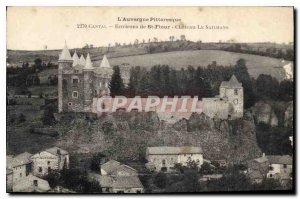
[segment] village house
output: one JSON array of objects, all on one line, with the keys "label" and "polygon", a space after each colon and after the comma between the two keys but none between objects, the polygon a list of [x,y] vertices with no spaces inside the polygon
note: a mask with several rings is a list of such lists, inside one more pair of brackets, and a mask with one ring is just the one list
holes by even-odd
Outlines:
[{"label": "village house", "polygon": [[31,157],[31,159],[33,163],[33,175],[39,176],[43,176],[48,174],[51,170],[61,170],[64,168],[69,168],[69,153],[66,151],[60,148],[56,147],[52,147],[52,148],[47,149],[36,154]]},{"label": "village house", "polygon": [[16,182],[13,188],[13,192],[46,192],[50,190],[50,187],[48,181],[32,175],[33,174],[29,174],[29,175],[23,178]]},{"label": "village house", "polygon": [[256,158],[249,161],[248,161],[247,165],[248,165],[247,173],[249,177],[253,183],[261,183],[266,176],[269,170],[269,167],[270,163],[268,159],[267,158],[264,153],[263,153],[262,157]]},{"label": "village house", "polygon": [[293,159],[292,156],[286,155],[268,155],[267,158],[268,159],[270,163],[269,168],[269,170],[267,174],[267,178],[272,178],[277,179],[284,183],[284,182],[292,180],[291,179],[291,175],[293,171],[293,166],[292,168],[293,163]]},{"label": "village house", "polygon": [[203,152],[201,147],[183,146],[185,147],[173,147],[163,146],[161,147],[148,147],[146,151],[146,158],[148,162],[146,165],[149,168],[151,168],[158,172],[161,171],[172,171],[174,168],[175,164],[180,164],[184,166],[186,166],[189,161],[194,161],[200,168],[203,163]]},{"label": "village house", "polygon": [[23,178],[27,176],[31,173],[31,167],[32,161],[30,160],[31,154],[27,152],[22,153],[14,157],[12,156],[7,156],[6,159],[6,172],[7,170],[6,176],[7,188],[12,189],[14,189],[15,184],[21,180]]},{"label": "village house", "polygon": [[144,189],[144,188],[138,176],[138,171],[133,168],[127,165],[126,165],[114,160],[109,160],[109,161],[105,163],[100,165],[100,176],[99,174],[91,173],[89,175],[90,178],[98,181],[102,189],[103,194],[104,193],[143,193]]}]

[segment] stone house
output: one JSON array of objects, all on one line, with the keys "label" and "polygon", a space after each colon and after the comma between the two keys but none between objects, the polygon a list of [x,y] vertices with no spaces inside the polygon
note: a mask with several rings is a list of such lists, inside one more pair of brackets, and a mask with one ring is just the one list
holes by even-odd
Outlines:
[{"label": "stone house", "polygon": [[103,194],[104,193],[143,193],[144,189],[144,188],[138,176],[138,171],[133,168],[127,165],[126,165],[114,160],[109,160],[109,161],[105,163],[100,165],[100,176],[99,174],[91,173],[89,175],[90,178],[98,181],[101,186]]},{"label": "stone house", "polygon": [[292,179],[291,175],[293,171],[293,160],[292,156],[286,155],[269,155],[265,157],[267,157],[270,163],[269,168],[269,170],[267,174],[267,178],[271,178],[278,179],[282,182],[291,180]]},{"label": "stone house", "polygon": [[203,152],[201,147],[183,146],[185,147],[175,147],[163,146],[161,147],[148,147],[146,150],[146,158],[148,162],[146,166],[149,167],[147,168],[152,167],[154,170],[158,172],[162,170],[165,171],[172,171],[174,168],[175,164],[181,164],[186,167],[188,161],[195,161],[195,164],[196,162],[200,168],[203,163]]},{"label": "stone house", "polygon": [[15,183],[19,182],[21,179],[27,176],[31,173],[31,166],[32,162],[30,158],[33,155],[27,152],[25,152],[23,153],[18,155],[14,157],[12,156],[7,156],[6,159],[6,164],[7,176],[6,174],[7,180],[7,187],[11,189],[12,187],[12,190],[15,185]]},{"label": "stone house", "polygon": [[69,153],[66,151],[60,148],[56,147],[52,147],[52,148],[47,149],[36,154],[31,157],[31,158],[33,165],[33,175],[39,176],[43,176],[48,174],[50,170],[61,170],[64,168],[69,168]]},{"label": "stone house", "polygon": [[247,168],[247,173],[253,183],[261,183],[266,176],[269,170],[269,167],[270,163],[267,157],[263,153],[262,157],[256,158],[248,161],[247,163],[248,169]]},{"label": "stone house", "polygon": [[50,187],[48,181],[32,175],[32,174],[29,175],[21,179],[14,185],[13,192],[46,192],[50,190]]}]

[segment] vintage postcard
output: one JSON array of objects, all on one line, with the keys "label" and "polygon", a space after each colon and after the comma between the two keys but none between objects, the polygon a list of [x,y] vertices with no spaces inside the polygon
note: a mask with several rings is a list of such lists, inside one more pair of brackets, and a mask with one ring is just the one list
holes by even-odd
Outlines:
[{"label": "vintage postcard", "polygon": [[8,193],[24,192],[41,193],[136,193],[150,194],[165,193],[257,193],[262,192],[275,193],[295,193],[294,124],[294,58],[294,7],[20,7],[7,7],[7,58],[6,67],[7,74],[6,117],[6,184]]}]

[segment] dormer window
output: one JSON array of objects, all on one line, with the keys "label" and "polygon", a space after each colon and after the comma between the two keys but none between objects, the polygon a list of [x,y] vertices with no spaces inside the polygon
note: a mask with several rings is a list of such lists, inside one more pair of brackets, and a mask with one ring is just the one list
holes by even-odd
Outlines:
[{"label": "dormer window", "polygon": [[79,82],[80,81],[76,78],[73,79],[73,84],[77,85]]}]

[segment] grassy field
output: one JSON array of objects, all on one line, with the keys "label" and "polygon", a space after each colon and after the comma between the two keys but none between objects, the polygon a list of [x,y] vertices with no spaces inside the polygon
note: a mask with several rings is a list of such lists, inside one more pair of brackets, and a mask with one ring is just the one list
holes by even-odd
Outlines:
[{"label": "grassy field", "polygon": [[[196,50],[194,51],[179,51],[162,53],[141,55],[137,56],[129,56],[125,57],[113,58],[109,59],[111,65],[120,65],[124,63],[128,63],[132,66],[151,67],[151,66],[160,64],[164,64],[168,65],[177,69],[184,68],[190,65],[196,67],[200,66],[205,67],[213,61],[216,61],[218,65],[228,66],[235,64],[237,60],[242,58],[246,60],[246,64],[248,68],[248,71],[252,77],[257,78],[261,74],[267,74],[271,75],[279,80],[281,80],[285,77],[285,73],[282,67],[284,65],[288,62],[282,63],[280,59],[273,58],[254,55],[244,54],[229,52],[214,50]],[[100,64],[96,62],[96,65]]]}]

